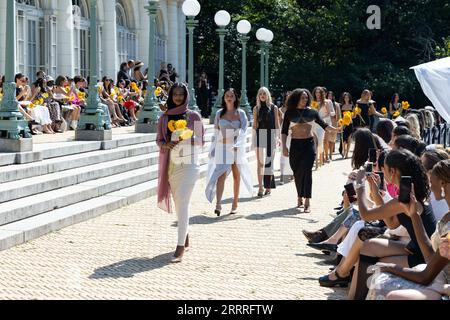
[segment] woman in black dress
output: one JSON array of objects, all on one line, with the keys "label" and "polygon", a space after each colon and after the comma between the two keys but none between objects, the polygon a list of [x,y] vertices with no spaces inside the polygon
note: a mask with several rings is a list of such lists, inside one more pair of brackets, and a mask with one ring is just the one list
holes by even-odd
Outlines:
[{"label": "woman in black dress", "polygon": [[[351,147],[353,130],[354,130],[353,124],[352,122],[349,126],[345,126],[342,135],[343,136],[340,143],[340,152],[345,160],[346,159],[347,159]],[[354,107],[353,100],[351,94],[347,92],[346,92],[342,94],[341,103],[341,118],[343,118],[344,114],[344,112],[352,112]]]},{"label": "woman in black dress", "polygon": [[[277,145],[277,140],[279,140],[279,132],[280,126],[279,119],[279,112],[277,107],[272,102],[270,92],[266,87],[262,87],[258,92],[257,99],[257,105],[254,109],[254,119],[253,128],[256,132],[256,151],[258,166],[258,176],[259,188],[258,197],[266,196],[271,194],[271,190],[276,188],[274,173],[274,168],[275,153]],[[265,193],[264,193],[263,186],[265,189]]]},{"label": "woman in black dress", "polygon": [[[290,158],[290,164],[294,173],[298,197],[298,208],[304,207],[304,213],[310,213],[310,200],[312,197],[312,171],[316,156],[316,149],[312,131],[315,123],[322,127],[325,131],[338,132],[340,130],[328,125],[321,119],[317,110],[310,108],[310,104],[312,100],[311,93],[306,89],[296,89],[290,96],[287,102],[288,109],[284,118],[282,132],[282,137],[283,155]],[[287,147],[287,139],[290,133],[292,137],[290,151]]]}]

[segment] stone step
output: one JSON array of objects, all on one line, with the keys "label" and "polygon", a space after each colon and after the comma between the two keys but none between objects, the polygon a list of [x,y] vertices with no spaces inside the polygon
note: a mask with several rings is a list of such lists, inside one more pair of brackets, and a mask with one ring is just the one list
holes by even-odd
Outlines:
[{"label": "stone step", "polygon": [[[84,141],[72,141],[56,143],[52,143],[34,144],[32,152],[18,153],[0,153],[0,166],[5,166],[17,164],[22,164],[41,161],[47,159],[62,157],[77,154],[101,150],[107,150],[115,148],[151,142],[156,141],[156,134],[147,134],[129,133],[131,134],[113,135],[113,139],[110,141],[88,142]],[[214,127],[210,125],[206,125],[205,128],[207,134],[211,135],[214,131]]]},{"label": "stone step", "polygon": [[[101,169],[102,164],[81,168],[84,170],[74,169],[59,173],[46,175],[54,179],[48,179],[41,187],[31,184],[23,183],[34,178],[37,182],[41,177],[37,177],[14,182],[17,188],[3,191],[0,195],[10,193],[11,197],[23,195],[28,191],[30,195],[0,203],[0,226],[6,224],[70,205],[77,202],[101,196],[107,193],[125,188],[132,185],[146,181],[157,180],[158,174],[158,153],[135,157],[128,159],[122,159],[110,162],[107,164],[114,164]],[[209,152],[204,152],[200,155],[199,160],[201,165],[207,165],[209,161]],[[247,151],[250,151],[250,144],[247,144]],[[49,187],[58,185],[58,189]]]},{"label": "stone step", "polygon": [[[116,149],[106,150],[99,150],[53,158],[51,157],[42,161],[30,163],[6,166],[0,166],[0,184],[24,179],[72,169],[95,164],[102,162],[106,162],[116,160],[122,158],[126,158],[143,154],[148,154],[160,151],[155,141],[140,143],[142,144],[127,144],[122,146],[122,141],[127,141],[128,137],[123,137],[119,136],[117,140],[121,146]],[[214,135],[211,129],[205,136],[207,143],[206,148],[210,147],[209,143]]]},{"label": "stone step", "polygon": [[0,184],[0,205],[4,205],[6,202],[34,195],[53,190],[57,190],[65,187],[79,184],[91,180],[102,178],[113,175],[152,165],[158,163],[158,153],[151,153],[128,158],[124,158],[103,163],[99,163],[92,165],[59,172],[57,172],[16,181]]},{"label": "stone step", "polygon": [[[14,246],[19,245],[60,229],[94,218],[103,214],[120,208],[145,199],[155,195],[157,191],[157,179],[138,184],[126,188],[93,198],[87,200],[74,202],[71,205],[21,220],[0,226],[0,250],[5,250]],[[207,162],[201,168],[201,176],[205,177],[207,173]],[[255,160],[254,152],[248,152],[248,158],[250,162]],[[92,186],[85,186],[88,188]]]},{"label": "stone step", "polygon": [[101,162],[103,163],[124,158],[132,157],[145,154],[149,154],[158,151],[158,147],[155,142],[150,142],[136,145],[125,146],[110,150],[102,150],[66,156],[44,160],[41,162],[0,167],[0,183],[3,183],[25,179],[37,176],[42,176],[47,174],[59,172],[96,164]]}]

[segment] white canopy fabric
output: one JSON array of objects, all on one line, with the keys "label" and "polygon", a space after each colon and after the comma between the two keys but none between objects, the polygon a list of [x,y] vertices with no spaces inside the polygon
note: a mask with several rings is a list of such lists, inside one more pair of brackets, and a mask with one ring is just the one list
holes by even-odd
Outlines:
[{"label": "white canopy fabric", "polygon": [[414,70],[417,77],[425,94],[431,101],[441,117],[445,119],[447,123],[450,123],[450,57],[420,65],[410,68]]}]

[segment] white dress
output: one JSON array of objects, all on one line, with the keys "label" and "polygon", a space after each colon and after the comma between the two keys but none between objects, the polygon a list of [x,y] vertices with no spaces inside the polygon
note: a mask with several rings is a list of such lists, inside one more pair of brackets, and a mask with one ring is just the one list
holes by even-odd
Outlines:
[{"label": "white dress", "polygon": [[240,116],[240,120],[232,121],[220,118],[221,110],[216,115],[215,126],[216,128],[212,144],[210,155],[210,160],[208,168],[207,185],[205,193],[208,200],[212,203],[216,195],[217,185],[218,179],[225,174],[228,175],[232,172],[232,165],[236,164],[240,173],[242,186],[240,197],[251,197],[253,194],[253,184],[251,172],[246,155],[246,146],[248,126],[248,120],[244,110],[238,110]]}]

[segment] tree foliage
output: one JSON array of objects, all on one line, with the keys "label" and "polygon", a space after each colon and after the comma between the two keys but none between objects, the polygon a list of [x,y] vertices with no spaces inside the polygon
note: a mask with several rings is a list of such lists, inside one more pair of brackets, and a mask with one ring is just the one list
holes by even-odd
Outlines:
[{"label": "tree foliage", "polygon": [[[241,79],[241,49],[237,37],[236,24],[242,19],[248,19],[252,24],[252,29],[248,55],[248,89],[250,97],[254,97],[259,85],[260,71],[259,45],[255,35],[257,29],[261,27],[271,29],[275,35],[271,52],[270,77],[271,89],[278,95],[281,91],[303,87],[311,89],[318,85],[323,85],[339,94],[345,91],[349,91],[358,98],[362,90],[368,88],[374,91],[376,100],[385,105],[394,92],[399,92],[402,98],[410,101],[413,106],[422,106],[428,103],[410,67],[448,55],[449,50],[450,20],[450,5],[447,0],[240,0],[200,0],[202,10],[198,18],[201,22],[196,31],[196,72],[207,71],[216,88],[219,65],[219,39],[215,30],[214,16],[217,11],[222,9],[226,10],[233,16],[226,39],[225,62],[225,84],[240,89]],[[370,15],[366,13],[368,6],[376,4],[381,8],[381,30],[368,30],[366,22]]]}]

